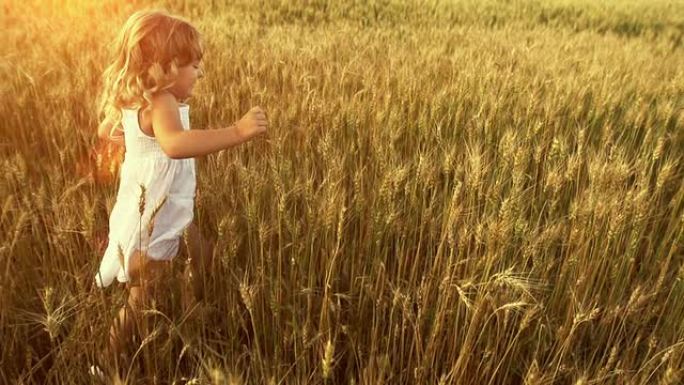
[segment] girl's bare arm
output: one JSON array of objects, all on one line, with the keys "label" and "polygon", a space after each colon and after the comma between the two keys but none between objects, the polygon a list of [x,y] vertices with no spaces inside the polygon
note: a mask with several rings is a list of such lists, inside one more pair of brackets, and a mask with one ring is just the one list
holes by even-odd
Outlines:
[{"label": "girl's bare arm", "polygon": [[152,122],[154,134],[163,151],[171,158],[176,159],[190,158],[204,155],[227,149],[251,139],[252,136],[238,130],[236,124],[226,128],[199,130],[184,130],[181,123],[177,103],[174,97],[167,93],[161,93],[153,97]]}]

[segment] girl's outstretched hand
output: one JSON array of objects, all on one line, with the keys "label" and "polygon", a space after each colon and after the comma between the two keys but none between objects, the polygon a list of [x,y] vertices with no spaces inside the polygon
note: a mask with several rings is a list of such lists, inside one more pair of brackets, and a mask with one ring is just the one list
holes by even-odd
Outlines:
[{"label": "girl's outstretched hand", "polygon": [[257,106],[250,109],[236,124],[237,133],[246,139],[266,132],[269,125],[264,112],[259,106]]}]

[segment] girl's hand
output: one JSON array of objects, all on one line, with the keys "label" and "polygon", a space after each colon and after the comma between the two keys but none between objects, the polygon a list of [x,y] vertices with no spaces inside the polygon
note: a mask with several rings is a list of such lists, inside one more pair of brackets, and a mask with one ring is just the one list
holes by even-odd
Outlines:
[{"label": "girl's hand", "polygon": [[109,120],[104,120],[98,127],[98,136],[102,139],[106,140],[107,143],[112,143],[116,145],[124,145],[124,136],[123,131],[119,125],[116,130],[122,134],[111,136],[110,137],[110,133],[112,126]]},{"label": "girl's hand", "polygon": [[111,137],[107,134],[99,137],[107,144],[112,144],[116,146],[124,146],[125,148],[125,144],[124,135],[116,135]]},{"label": "girl's hand", "polygon": [[108,139],[110,142],[116,145],[121,146],[125,146],[124,136],[122,135],[117,135],[110,139]]},{"label": "girl's hand", "polygon": [[244,138],[249,138],[266,132],[268,127],[268,122],[262,109],[258,106],[251,108],[236,124],[237,133]]}]

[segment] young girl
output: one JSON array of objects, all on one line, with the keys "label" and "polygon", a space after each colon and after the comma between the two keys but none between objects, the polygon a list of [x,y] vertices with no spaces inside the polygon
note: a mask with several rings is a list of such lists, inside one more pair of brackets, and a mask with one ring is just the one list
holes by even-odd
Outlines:
[{"label": "young girl", "polygon": [[[131,336],[137,312],[155,290],[170,269],[171,259],[185,250],[189,258],[188,267],[193,270],[196,278],[201,267],[208,266],[213,250],[212,244],[201,236],[196,226],[192,224],[196,183],[195,157],[230,148],[265,132],[268,124],[264,112],[258,107],[253,108],[231,127],[218,129],[190,130],[189,105],[184,102],[191,97],[194,83],[204,75],[201,68],[203,45],[197,29],[184,19],[161,10],[144,10],[133,13],[124,24],[113,44],[113,60],[103,73],[103,86],[98,105],[101,122],[97,130],[100,137],[125,146],[125,154],[121,168],[118,194],[110,215],[108,244],[95,277],[97,287],[107,287],[116,279],[127,284],[128,299],[111,326],[109,344],[116,361]],[[187,245],[181,241],[187,230]],[[96,366],[93,371],[102,373]]]}]

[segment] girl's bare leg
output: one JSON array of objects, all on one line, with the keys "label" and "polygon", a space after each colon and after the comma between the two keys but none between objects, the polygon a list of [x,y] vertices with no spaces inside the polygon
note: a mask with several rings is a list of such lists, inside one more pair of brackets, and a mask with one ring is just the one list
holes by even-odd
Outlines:
[{"label": "girl's bare leg", "polygon": [[148,304],[151,297],[155,294],[156,284],[163,273],[171,269],[170,261],[156,261],[142,256],[137,250],[131,257],[129,269],[130,280],[126,285],[129,292],[127,303],[121,308],[110,329],[109,345],[115,360],[115,367],[121,367],[125,362],[124,354],[126,347],[132,342],[133,332],[137,329],[143,339],[147,328],[141,327],[139,314],[141,309]]},{"label": "girl's bare leg", "polygon": [[[185,235],[181,241],[181,249],[187,254],[188,258],[184,271],[184,278],[186,287],[185,298],[186,309],[191,304],[196,301],[200,301],[204,299],[205,292],[204,285],[206,273],[211,270],[214,250],[214,243],[210,240],[204,237],[199,231],[198,227],[192,222],[186,230]],[[189,293],[190,289],[193,293]]]},{"label": "girl's bare leg", "polygon": [[132,341],[133,334],[137,321],[136,313],[139,311],[144,300],[144,292],[141,286],[128,286],[129,293],[127,301],[121,308],[117,316],[114,320],[110,329],[109,340],[109,345],[115,360],[115,367],[121,367],[124,363],[124,355],[126,348]]}]

